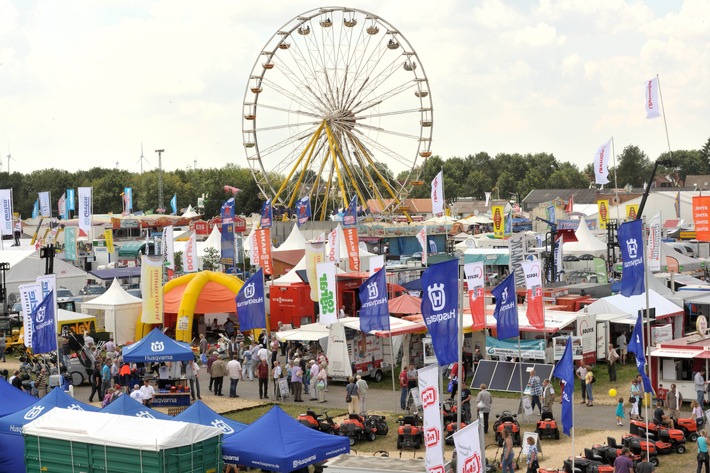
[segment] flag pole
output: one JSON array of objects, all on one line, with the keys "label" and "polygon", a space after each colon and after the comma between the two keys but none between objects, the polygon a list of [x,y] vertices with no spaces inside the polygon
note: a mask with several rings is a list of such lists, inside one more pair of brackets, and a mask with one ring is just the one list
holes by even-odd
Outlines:
[{"label": "flag pole", "polygon": [[[646,219],[644,215],[642,218],[642,232],[644,241],[643,244],[643,257],[645,300],[646,306],[645,313],[645,317],[642,317],[642,324],[646,322],[648,333],[649,331],[648,338],[650,344],[650,308],[648,280],[648,257],[646,249],[648,244],[648,239],[645,231],[646,223]],[[644,396],[646,432],[646,437],[647,445],[649,442],[649,428],[648,405],[651,399],[650,395],[647,403],[646,398],[646,393],[644,389]],[[644,356],[647,356],[646,344],[644,338],[643,325],[641,331],[641,349]],[[650,461],[650,454],[649,449],[646,449],[647,455],[646,462]],[[644,369],[647,370],[647,364],[645,364]]]},{"label": "flag pole", "polygon": [[463,388],[463,362],[462,358],[463,342],[463,266],[459,264],[459,281],[458,285],[459,295],[459,308],[457,334],[457,345],[458,355],[457,368],[458,372],[456,373],[457,379],[457,398],[456,402],[457,406],[457,433],[461,428],[461,419],[462,415],[461,408],[461,392]]},{"label": "flag pole", "polygon": [[662,96],[660,81],[658,73],[656,76],[658,83],[659,94],[659,98],[661,103],[661,107],[664,125],[667,143],[668,148],[669,156],[672,160],[672,154],[667,124]]},{"label": "flag pole", "polygon": [[618,190],[617,169],[615,149],[613,136],[611,137],[612,149],[612,154],[614,162],[614,190],[616,198],[616,205],[615,205],[617,213],[617,224],[620,220],[620,216],[619,211],[620,201],[618,196],[619,194]]},{"label": "flag pole", "polygon": [[[395,375],[395,355],[393,346],[393,342],[391,329],[391,325],[390,323],[389,334],[390,343],[391,357],[391,368],[392,382],[393,392],[396,392]],[[395,396],[394,400],[395,404],[395,413],[397,410],[397,400]],[[406,349],[406,347],[403,348]]]},{"label": "flag pole", "polygon": [[[573,425],[570,430],[571,435],[572,457],[572,466],[571,471],[575,472],[575,448],[574,444],[575,434],[574,421]],[[572,419],[574,419],[574,404],[575,406],[574,397],[574,388],[571,391],[571,405]]]}]

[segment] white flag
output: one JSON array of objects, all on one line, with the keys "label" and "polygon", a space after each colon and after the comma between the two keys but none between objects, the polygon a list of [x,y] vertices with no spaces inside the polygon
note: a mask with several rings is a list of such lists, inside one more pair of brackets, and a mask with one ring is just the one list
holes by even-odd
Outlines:
[{"label": "white flag", "polygon": [[555,248],[555,258],[556,272],[559,279],[563,270],[563,244],[564,242],[561,236],[557,241]]},{"label": "white flag", "polygon": [[310,282],[311,285],[316,284],[318,289],[319,315],[319,324],[329,324],[337,322],[337,316],[338,310],[336,293],[335,268],[335,264],[327,261],[325,262],[316,264],[316,280]]},{"label": "white flag", "polygon": [[441,170],[433,180],[431,184],[431,191],[432,213],[435,217],[444,214],[443,175],[443,170]]},{"label": "white flag", "polygon": [[13,212],[12,189],[2,189],[0,192],[0,235],[13,235]]},{"label": "white flag", "polygon": [[340,262],[340,244],[342,229],[338,223],[338,226],[334,229],[328,234],[327,245],[327,260],[336,263]]},{"label": "white flag", "polygon": [[51,211],[50,192],[38,192],[38,196],[40,216],[45,217],[51,217]]},{"label": "white flag", "polygon": [[198,272],[198,261],[196,240],[196,236],[195,232],[192,232],[188,240],[186,245],[182,256],[183,270],[184,273],[194,272]]},{"label": "white flag", "polygon": [[164,228],[163,232],[162,245],[162,253],[164,260],[164,264],[167,269],[174,271],[175,267],[174,252],[174,245],[173,226],[171,225]]},{"label": "white flag", "polygon": [[645,82],[645,101],[646,117],[647,119],[660,117],[660,109],[658,76],[652,79]]},{"label": "white flag", "polygon": [[66,193],[67,192],[63,193],[58,202],[58,216],[61,220],[66,218]]},{"label": "white flag", "polygon": [[378,270],[385,266],[384,255],[376,255],[372,256],[368,259],[369,269],[369,275],[371,276],[375,274]]},{"label": "white flag", "polygon": [[661,272],[661,219],[660,214],[656,214],[650,221],[649,226],[649,232],[647,246],[647,258],[649,269],[653,272]]},{"label": "white flag", "polygon": [[608,167],[611,150],[611,139],[598,148],[594,157],[594,166],[595,180],[596,184],[606,184],[609,182],[608,175],[609,174]]},{"label": "white flag", "polygon": [[485,192],[485,207],[489,207],[491,195],[491,192]]},{"label": "white flag", "polygon": [[80,231],[80,236],[86,236],[91,238],[92,216],[92,187],[78,187],[78,224]]},{"label": "white flag", "polygon": [[480,445],[479,419],[471,424],[453,434],[453,438],[457,455],[457,468],[456,473],[466,473],[481,472],[485,471],[485,462],[482,456]]},{"label": "white flag", "polygon": [[33,283],[28,283],[20,285],[18,288],[20,295],[23,319],[24,335],[24,341],[25,346],[30,347],[32,346],[32,341],[33,327],[31,314],[35,307],[41,303],[43,298],[42,284],[38,282]]},{"label": "white flag", "polygon": [[159,324],[163,322],[164,303],[162,286],[163,286],[162,276],[163,270],[163,265],[162,261],[143,255],[141,257],[141,283],[142,303],[141,322],[148,324]]},{"label": "white flag", "polygon": [[438,385],[439,371],[439,364],[434,364],[417,370],[419,392],[422,404],[423,413],[424,442],[426,447],[425,460],[425,465],[427,473],[439,473],[444,472],[444,461],[442,447],[444,433],[442,428],[440,412],[440,397]]},{"label": "white flag", "polygon": [[426,227],[423,227],[417,232],[416,237],[422,248],[422,264],[426,266],[428,260],[427,256],[427,240]]}]

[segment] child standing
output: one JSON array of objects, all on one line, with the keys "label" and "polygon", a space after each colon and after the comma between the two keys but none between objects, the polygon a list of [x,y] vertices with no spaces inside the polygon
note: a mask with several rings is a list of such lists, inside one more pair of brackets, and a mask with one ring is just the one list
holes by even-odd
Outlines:
[{"label": "child standing", "polygon": [[622,426],[623,424],[623,420],[625,419],[624,410],[624,399],[619,397],[616,411],[617,425]]},{"label": "child standing", "polygon": [[630,419],[635,420],[639,420],[639,408],[637,398],[636,398],[632,396],[630,399],[631,403]]}]

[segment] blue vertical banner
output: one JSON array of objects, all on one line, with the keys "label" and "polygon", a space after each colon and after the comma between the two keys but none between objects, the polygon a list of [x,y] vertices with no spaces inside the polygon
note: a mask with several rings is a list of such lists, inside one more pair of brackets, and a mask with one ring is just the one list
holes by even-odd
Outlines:
[{"label": "blue vertical banner", "polygon": [[46,353],[57,350],[57,346],[54,295],[54,291],[50,291],[38,305],[33,309],[31,314],[32,324],[32,337],[31,346],[33,354],[39,354]]},{"label": "blue vertical banner", "polygon": [[262,206],[261,213],[261,217],[260,222],[261,228],[266,229],[272,227],[273,216],[272,201],[269,197]]},{"label": "blue vertical banner", "polygon": [[491,291],[496,300],[495,304],[494,315],[496,322],[497,338],[501,340],[520,336],[519,329],[517,309],[517,299],[515,289],[515,274],[512,273]]},{"label": "blue vertical banner", "polygon": [[261,268],[247,280],[239,291],[236,297],[236,309],[239,322],[239,327],[241,331],[246,331],[257,328],[266,328],[263,273]]},{"label": "blue vertical banner", "polygon": [[504,224],[504,234],[509,235],[513,234],[513,213],[512,208],[509,213],[506,216]]},{"label": "blue vertical banner", "polygon": [[644,388],[644,392],[648,392],[652,393],[653,391],[651,383],[645,371],[646,360],[645,359],[643,337],[643,321],[641,312],[639,311],[632,335],[627,346],[627,351],[630,353],[634,353],[638,372],[642,377]]},{"label": "blue vertical banner", "polygon": [[174,195],[170,201],[170,203],[172,210],[172,214],[177,214],[177,197],[175,193]]},{"label": "blue vertical banner", "polygon": [[645,291],[644,278],[643,221],[639,219],[622,223],[618,230],[618,237],[622,260],[622,265],[621,294],[626,297],[643,294]]},{"label": "blue vertical banner", "polygon": [[75,205],[75,189],[71,188],[67,188],[66,191],[66,207],[67,211],[71,210],[72,211],[76,210]]},{"label": "blue vertical banner", "polygon": [[39,215],[39,201],[37,200],[35,200],[35,202],[33,206],[32,214],[32,218],[37,218]]},{"label": "blue vertical banner", "polygon": [[555,207],[554,202],[553,204],[549,206],[546,208],[547,214],[547,219],[554,224],[555,224],[555,217],[556,219],[555,211]]},{"label": "blue vertical banner", "polygon": [[358,205],[357,195],[354,195],[351,199],[348,207],[343,217],[343,226],[353,226],[357,225],[357,209]]},{"label": "blue vertical banner", "polygon": [[573,359],[573,346],[572,337],[569,336],[562,357],[553,370],[553,376],[559,379],[565,383],[562,393],[562,402],[561,419],[564,434],[570,436],[573,425],[573,396],[575,377],[575,373]]},{"label": "blue vertical banner", "polygon": [[235,213],[235,201],[233,197],[223,203],[220,214],[223,225],[225,223],[231,223],[234,221]]},{"label": "blue vertical banner", "polygon": [[130,215],[133,211],[133,205],[132,188],[130,187],[125,187],[124,190],[124,197],[125,209]]},{"label": "blue vertical banner", "polygon": [[220,263],[228,267],[233,267],[235,264],[235,250],[234,227],[234,223],[221,223],[221,248]]},{"label": "blue vertical banner", "polygon": [[422,295],[421,310],[428,331],[431,336],[435,355],[440,366],[445,366],[458,360],[458,342],[457,338],[458,326],[457,320],[458,302],[458,260],[451,260],[429,266],[422,274]]},{"label": "blue vertical banner", "polygon": [[311,206],[310,201],[308,196],[304,196],[304,197],[298,200],[295,206],[295,211],[297,218],[297,223],[299,227],[308,221],[311,216]]},{"label": "blue vertical banner", "polygon": [[390,330],[389,316],[388,297],[386,282],[385,268],[383,267],[370,276],[359,288],[359,297],[361,304],[359,315],[361,331],[365,333],[375,330]]}]

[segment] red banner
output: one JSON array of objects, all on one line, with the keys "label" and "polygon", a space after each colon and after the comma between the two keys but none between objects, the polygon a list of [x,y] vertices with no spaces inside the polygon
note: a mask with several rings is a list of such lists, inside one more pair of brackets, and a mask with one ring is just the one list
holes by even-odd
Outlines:
[{"label": "red banner", "polygon": [[542,294],[541,268],[540,261],[536,260],[523,262],[522,267],[525,274],[525,278],[527,291],[526,297],[527,311],[527,317],[530,324],[534,327],[540,329],[544,329],[545,325],[545,321]]},{"label": "red banner", "polygon": [[343,235],[346,243],[346,247],[349,260],[349,269],[353,272],[360,272],[360,263],[357,228],[343,228]]},{"label": "red banner", "polygon": [[273,270],[272,253],[271,248],[270,227],[265,229],[261,229],[255,230],[255,239],[258,245],[257,252],[258,250],[258,259],[259,265],[264,271],[264,275],[273,275]]},{"label": "red banner", "polygon": [[694,196],[692,201],[693,209],[693,217],[697,240],[706,242],[710,241],[710,196]]},{"label": "red banner", "polygon": [[480,286],[468,291],[470,309],[472,316],[472,323],[471,330],[476,331],[483,330],[485,327],[486,318],[485,309],[485,302],[484,287]]}]

